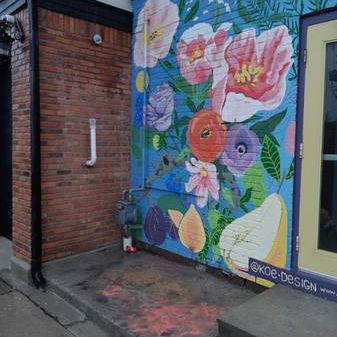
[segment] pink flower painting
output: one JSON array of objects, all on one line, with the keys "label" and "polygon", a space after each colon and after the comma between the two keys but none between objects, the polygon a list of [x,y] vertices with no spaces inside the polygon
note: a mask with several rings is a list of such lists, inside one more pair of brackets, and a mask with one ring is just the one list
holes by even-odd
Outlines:
[{"label": "pink flower painting", "polygon": [[186,162],[185,164],[188,171],[191,175],[189,182],[185,184],[185,188],[187,192],[192,192],[193,190],[197,197],[196,198],[197,205],[202,208],[207,204],[209,193],[215,201],[219,201],[219,191],[220,187],[219,182],[217,176],[216,166],[214,164],[202,162],[192,157],[190,162]]},{"label": "pink flower painting", "polygon": [[179,21],[179,13],[178,6],[169,0],[148,0],[139,14],[135,33],[134,61],[137,66],[145,68],[147,67],[152,68],[158,63],[158,60],[165,58],[169,52]]},{"label": "pink flower painting", "polygon": [[189,84],[193,85],[201,83],[207,80],[212,74],[213,69],[223,63],[222,57],[227,39],[227,32],[230,28],[232,24],[225,23],[214,33],[212,26],[210,24],[200,23],[186,30],[181,37],[177,47],[177,60],[182,76],[187,80]]},{"label": "pink flower painting", "polygon": [[229,122],[241,122],[249,118],[259,111],[272,111],[280,105],[284,97],[286,89],[286,76],[292,64],[292,58],[293,50],[291,37],[286,26],[280,26],[261,33],[257,38],[256,36],[255,29],[250,29],[235,36],[230,42],[225,50],[224,57],[226,64],[223,69],[217,67],[214,71],[214,77],[213,86],[210,94],[213,109],[221,112],[223,120]]},{"label": "pink flower painting", "polygon": [[285,147],[289,155],[293,156],[295,151],[295,146],[296,128],[296,122],[294,121],[292,122],[291,122],[287,129],[286,133],[285,142]]}]

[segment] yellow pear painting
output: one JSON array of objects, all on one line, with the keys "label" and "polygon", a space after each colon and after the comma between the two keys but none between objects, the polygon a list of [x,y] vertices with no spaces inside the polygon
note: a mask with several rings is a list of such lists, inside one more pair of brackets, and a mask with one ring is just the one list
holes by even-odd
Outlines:
[{"label": "yellow pear painting", "polygon": [[169,217],[176,226],[178,228],[178,232],[181,243],[187,248],[195,253],[199,253],[203,248],[206,242],[206,236],[204,226],[201,218],[198,212],[193,204],[189,208],[185,215],[179,211],[173,210],[168,210]]},{"label": "yellow pear painting", "polygon": [[224,229],[220,237],[219,246],[222,257],[230,269],[237,274],[241,275],[247,273],[249,266],[249,258],[253,258],[284,269],[286,264],[287,248],[287,211],[282,197],[275,192],[267,197],[260,207],[235,220]]}]

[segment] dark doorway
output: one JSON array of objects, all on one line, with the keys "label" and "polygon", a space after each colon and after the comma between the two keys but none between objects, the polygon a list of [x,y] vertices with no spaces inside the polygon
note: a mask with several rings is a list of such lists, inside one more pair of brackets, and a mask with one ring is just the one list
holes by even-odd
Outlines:
[{"label": "dark doorway", "polygon": [[10,59],[0,59],[0,79],[1,83],[0,90],[0,236],[4,236],[11,239],[12,233],[12,110],[11,83],[11,76]]}]

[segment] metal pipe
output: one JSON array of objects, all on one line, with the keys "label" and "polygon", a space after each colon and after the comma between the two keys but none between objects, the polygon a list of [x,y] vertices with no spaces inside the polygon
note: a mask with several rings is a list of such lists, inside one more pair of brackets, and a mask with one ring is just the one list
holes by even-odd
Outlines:
[{"label": "metal pipe", "polygon": [[[145,173],[146,150],[146,135],[145,131],[146,119],[147,97],[147,75],[146,70],[144,70],[144,75],[143,84],[144,88],[143,97],[143,104],[142,125],[142,174],[142,178],[141,185],[138,187],[144,190],[145,186],[145,178],[146,174]],[[148,20],[147,13],[148,12],[144,11],[144,29],[143,27],[144,33],[144,42],[146,38],[147,40],[148,28]],[[144,60],[145,68],[146,69],[148,55],[147,44],[145,44],[144,52],[143,57],[144,55]]]},{"label": "metal pipe", "polygon": [[86,165],[90,167],[93,167],[96,163],[97,159],[96,144],[96,120],[94,119],[89,119],[90,129],[90,137],[91,155],[91,159],[86,162]]},{"label": "metal pipe", "polygon": [[38,13],[37,0],[28,0],[30,53],[30,106],[31,112],[30,116],[31,120],[31,276],[33,284],[38,288],[44,288],[46,285],[46,281],[42,273],[42,225],[41,216],[42,212],[41,207],[41,168],[40,137],[40,97],[39,74],[39,52],[38,29]]}]

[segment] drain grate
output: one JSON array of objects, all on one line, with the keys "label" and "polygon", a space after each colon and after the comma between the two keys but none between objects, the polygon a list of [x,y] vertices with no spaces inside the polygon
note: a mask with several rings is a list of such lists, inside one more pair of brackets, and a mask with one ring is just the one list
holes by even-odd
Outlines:
[{"label": "drain grate", "polygon": [[11,290],[9,286],[8,286],[3,282],[0,280],[0,295],[6,294],[7,293]]}]

